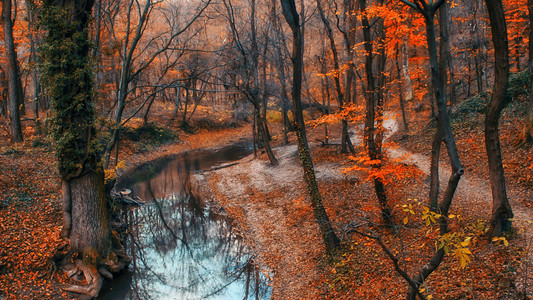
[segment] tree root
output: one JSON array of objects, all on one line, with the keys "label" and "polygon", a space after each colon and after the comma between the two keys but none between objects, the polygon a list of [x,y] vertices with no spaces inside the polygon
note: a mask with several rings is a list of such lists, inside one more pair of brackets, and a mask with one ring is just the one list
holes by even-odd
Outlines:
[{"label": "tree root", "polygon": [[513,145],[514,147],[518,148],[523,147],[527,144],[532,144],[533,142],[533,128],[530,129],[524,128],[519,136],[514,140]]},{"label": "tree root", "polygon": [[104,278],[111,280],[113,279],[113,274],[123,270],[131,263],[131,259],[123,250],[115,250],[110,253],[107,258],[103,259],[95,253],[91,254],[90,252],[84,255],[84,260],[76,260],[76,269],[70,271],[71,274],[74,274],[81,270],[86,280],[87,285],[68,285],[62,288],[65,291],[72,292],[77,294],[89,296],[91,298],[97,297],[103,285]]},{"label": "tree root", "polygon": [[96,265],[87,265],[80,260],[77,260],[76,263],[77,267],[82,270],[87,282],[87,286],[75,285],[70,285],[63,288],[63,290],[80,294],[87,295],[93,297],[97,297],[102,287],[103,283],[103,279],[96,267]]}]

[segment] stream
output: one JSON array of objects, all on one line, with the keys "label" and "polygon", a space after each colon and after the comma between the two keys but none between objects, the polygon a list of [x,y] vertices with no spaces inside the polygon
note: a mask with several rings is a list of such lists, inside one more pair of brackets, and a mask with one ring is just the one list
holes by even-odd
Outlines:
[{"label": "stream", "polygon": [[242,142],[230,146],[213,150],[198,150],[182,153],[144,164],[120,178],[117,184],[118,190],[127,188],[147,203],[137,208],[129,209],[127,218],[129,223],[126,246],[128,254],[134,258],[129,270],[105,285],[98,299],[192,299],[269,299],[271,292],[268,282],[260,267],[254,265],[254,257],[237,232],[231,219],[204,200],[198,185],[191,178],[193,174],[235,161],[251,153],[250,143]]}]

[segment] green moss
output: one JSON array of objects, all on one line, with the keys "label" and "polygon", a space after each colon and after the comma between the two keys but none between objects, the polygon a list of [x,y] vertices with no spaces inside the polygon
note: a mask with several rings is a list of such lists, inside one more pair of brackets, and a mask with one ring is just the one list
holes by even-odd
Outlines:
[{"label": "green moss", "polygon": [[56,150],[60,173],[64,178],[84,170],[96,169],[100,162],[101,146],[97,138],[94,124],[96,116],[96,112],[93,102],[93,71],[88,53],[90,48],[87,25],[89,16],[76,15],[74,18],[65,8],[54,6],[51,1],[45,1],[39,24],[49,33],[40,48],[42,62],[40,66],[42,74],[41,79],[46,88],[46,93],[50,96],[53,110],[50,127]]},{"label": "green moss", "polygon": [[485,114],[487,106],[490,100],[490,94],[485,91],[470,98],[463,101],[452,108],[451,115],[452,120],[462,119],[469,116],[473,114]]}]

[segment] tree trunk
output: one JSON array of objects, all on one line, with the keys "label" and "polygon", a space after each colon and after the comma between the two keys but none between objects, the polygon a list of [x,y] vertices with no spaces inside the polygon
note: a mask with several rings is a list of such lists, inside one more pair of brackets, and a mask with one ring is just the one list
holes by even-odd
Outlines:
[{"label": "tree trunk", "polygon": [[301,97],[301,92],[303,60],[303,50],[304,42],[301,34],[299,16],[296,10],[294,0],[280,0],[283,10],[283,14],[293,33],[293,49],[292,53],[293,73],[293,86],[292,91],[295,121],[295,126],[298,142],[298,152],[304,171],[304,178],[307,184],[309,193],[311,197],[313,212],[323,238],[327,253],[332,254],[340,245],[340,241],[335,233],[328,216],[323,205],[315,174],[307,140],[302,110]]},{"label": "tree trunk", "polygon": [[2,21],[3,25],[5,49],[7,73],[8,73],[8,112],[10,124],[11,136],[11,140],[14,142],[19,142],[23,141],[20,119],[20,106],[23,102],[22,86],[17,58],[17,54],[14,43],[13,32],[13,22],[11,18],[11,9],[12,4],[11,0],[2,0]]},{"label": "tree trunk", "polygon": [[[439,76],[439,64],[437,52],[436,37],[434,19],[436,11],[443,2],[432,2],[428,5],[424,0],[418,0],[416,5],[409,1],[405,0],[400,1],[413,8],[423,15],[426,26],[426,34],[428,50],[430,62],[431,81],[438,114],[436,115],[438,128],[435,136],[434,143],[440,143],[440,138],[443,139],[446,145],[451,167],[451,174],[445,191],[441,201],[438,206],[438,211],[442,216],[439,220],[439,234],[442,236],[448,232],[448,227],[447,218],[455,192],[461,177],[464,173],[459,157],[454,137],[451,130],[450,119],[448,113],[443,90],[442,82]],[[415,276],[413,281],[418,285],[414,287],[410,286],[407,299],[415,299],[419,288],[433,271],[437,269],[444,257],[444,252],[442,248],[435,252],[430,261],[423,266]],[[423,9],[418,1],[423,1]],[[436,168],[431,172],[438,172],[438,168]]]},{"label": "tree trunk", "polygon": [[406,87],[406,94],[405,98],[407,103],[411,102],[413,99],[413,91],[412,82],[409,70],[408,49],[408,43],[406,37],[403,42],[402,49],[401,54],[402,52],[402,72]]},{"label": "tree trunk", "polygon": [[481,93],[483,90],[483,79],[482,72],[479,60],[480,60],[481,53],[481,49],[477,48],[474,55],[474,60],[476,75],[477,89],[477,93]]},{"label": "tree trunk", "polygon": [[[382,88],[384,87],[385,79],[383,72],[385,71],[385,57],[383,20],[381,19],[376,22],[378,39],[377,55],[373,52],[373,48],[369,20],[365,12],[366,8],[366,0],[359,0],[361,14],[363,14],[361,20],[363,28],[363,35],[365,55],[365,71],[367,84],[366,99],[366,107],[364,137],[370,160],[379,161],[371,166],[378,171],[382,165],[382,161],[383,157],[382,152],[383,128],[383,95]],[[383,221],[387,224],[392,224],[392,210],[388,203],[383,183],[378,177],[374,181],[374,186],[377,198],[381,209]],[[375,77],[373,68],[374,62],[374,55],[377,56],[377,78]]]},{"label": "tree trunk", "polygon": [[439,52],[439,73],[440,79],[442,83],[445,102],[447,103],[453,101],[449,98],[450,94],[449,92],[448,75],[449,68],[451,65],[451,58],[449,40],[448,4],[444,2],[439,9],[439,33],[440,37]]},{"label": "tree trunk", "polygon": [[[256,21],[256,0],[252,0],[251,2],[250,29],[252,37],[251,54],[251,68],[253,72],[253,84],[252,91],[250,96],[252,104],[254,105],[255,117],[257,121],[257,126],[258,136],[262,141],[271,165],[277,165],[278,162],[270,146],[270,138],[266,123],[266,106],[267,104],[266,99],[260,99],[259,86],[259,54],[257,38]],[[264,119],[261,110],[261,104],[263,104],[265,118]]]},{"label": "tree trunk", "polygon": [[[28,25],[30,48],[30,59],[34,64],[38,64],[37,50],[38,42],[36,41],[35,28],[33,27],[36,21],[36,18],[34,10],[30,2],[26,0],[26,8],[28,12],[28,18],[29,20]],[[31,72],[31,76],[33,83],[33,106],[34,116],[36,124],[37,133],[40,134],[41,132],[41,122],[39,118],[39,102],[41,87],[39,79],[38,68],[34,68]]]},{"label": "tree trunk", "polygon": [[[335,74],[334,79],[337,95],[337,97],[341,112],[344,108],[344,95],[340,82],[340,68],[337,48],[336,47],[333,32],[330,25],[329,21],[326,16],[322,6],[321,0],[317,0],[317,5],[319,12],[321,18],[324,24],[325,29],[330,42],[330,46],[333,57],[334,66]],[[352,154],[355,154],[355,151],[350,139],[348,132],[348,124],[347,119],[343,117],[341,121],[342,125],[341,132],[341,153],[348,153],[348,149]]]},{"label": "tree trunk", "polygon": [[513,213],[507,198],[504,172],[503,168],[498,128],[500,115],[505,103],[508,82],[509,64],[509,53],[506,22],[503,7],[501,0],[485,0],[488,10],[493,42],[495,51],[495,77],[492,97],[488,107],[485,122],[485,142],[488,160],[489,170],[489,177],[491,186],[493,201],[493,205],[491,221],[490,236],[500,236],[503,232],[511,229],[511,220]]},{"label": "tree trunk", "polygon": [[[325,115],[329,115],[330,111],[330,97],[328,80],[328,76],[321,76],[321,80],[322,86],[321,90],[322,102],[323,107],[326,109],[324,113]],[[327,65],[325,57],[325,47],[322,47],[322,56],[317,56],[317,60],[321,67],[321,73],[326,75],[327,71]],[[328,129],[328,124],[326,121],[323,126],[324,126],[324,140],[323,144],[328,146],[329,142]]]},{"label": "tree trunk", "polygon": [[257,121],[257,126],[258,134],[260,137],[263,143],[264,148],[267,155],[272,166],[273,165],[277,165],[278,161],[275,156],[270,145],[268,133],[266,128],[266,124],[262,117],[260,112],[259,109],[256,109],[255,113]]},{"label": "tree trunk", "polygon": [[430,184],[429,199],[428,204],[431,211],[437,212],[438,205],[439,199],[440,186],[439,169],[441,146],[443,141],[440,126],[437,125],[436,131],[433,139],[431,151],[430,176]]},{"label": "tree trunk", "polygon": [[523,145],[527,143],[533,143],[533,0],[528,0],[527,5],[528,5],[529,19],[530,23],[529,24],[529,53],[528,62],[529,80],[528,103],[527,113],[526,118],[524,122],[524,126],[516,144],[519,145]]},{"label": "tree trunk", "polygon": [[285,72],[285,68],[284,57],[282,49],[286,47],[286,39],[282,30],[278,15],[276,9],[276,0],[271,0],[271,9],[270,18],[274,28],[277,39],[278,46],[274,47],[276,52],[275,59],[275,65],[281,87],[281,96],[280,96],[282,104],[283,134],[283,138],[284,144],[288,144],[289,141],[288,136],[288,132],[292,131],[291,126],[288,115],[290,101],[288,96],[286,79]]},{"label": "tree trunk", "polygon": [[77,262],[79,268],[83,270],[88,286],[68,286],[63,289],[96,297],[102,285],[102,279],[97,268],[104,263],[113,273],[125,267],[127,262],[110,262],[107,257],[121,242],[113,242],[110,234],[104,186],[104,173],[100,164],[101,160],[94,123],[96,118],[96,113],[93,103],[93,73],[89,56],[90,46],[88,32],[88,25],[94,0],[81,1],[75,0],[44,0],[43,7],[42,21],[48,33],[41,51],[43,63],[43,80],[53,101],[54,117],[53,136],[56,142],[56,152],[62,183],[64,225],[61,235],[69,239],[71,249],[82,255],[83,261]]},{"label": "tree trunk", "polygon": [[399,101],[400,106],[402,115],[402,119],[405,132],[409,131],[406,115],[405,103],[403,85],[401,73],[401,68],[399,58],[400,47],[398,42],[396,49],[396,66],[397,74]]},{"label": "tree trunk", "polygon": [[148,116],[153,103],[154,103],[156,96],[156,94],[153,94],[148,102],[148,103],[147,107],[143,116],[143,125],[147,125],[148,121]]},{"label": "tree trunk", "polygon": [[90,171],[66,183],[69,186],[71,203],[71,212],[72,226],[68,237],[70,241],[71,248],[75,251],[82,253],[89,249],[96,249],[104,258],[109,248],[107,244],[109,231],[105,197],[103,175],[102,173]]}]

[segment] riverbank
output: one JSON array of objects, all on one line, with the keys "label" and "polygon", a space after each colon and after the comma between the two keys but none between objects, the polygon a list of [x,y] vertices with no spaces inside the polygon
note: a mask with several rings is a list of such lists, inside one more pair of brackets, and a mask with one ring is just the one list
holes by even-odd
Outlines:
[{"label": "riverbank", "polygon": [[[61,190],[59,177],[55,165],[55,154],[49,146],[37,142],[40,137],[34,137],[23,143],[1,147],[0,155],[0,299],[72,299],[60,289],[63,284],[72,283],[68,277],[62,272],[55,270],[53,258],[64,243],[59,237],[62,223],[61,202],[60,198]],[[127,141],[122,144],[119,160],[124,162],[126,169],[118,170],[119,174],[145,162],[169,155],[200,148],[214,148],[251,138],[251,126],[247,126],[233,128],[222,128],[213,130],[199,129],[194,135],[179,131],[180,137],[175,143],[163,145],[145,152],[131,152],[131,142]]]}]

